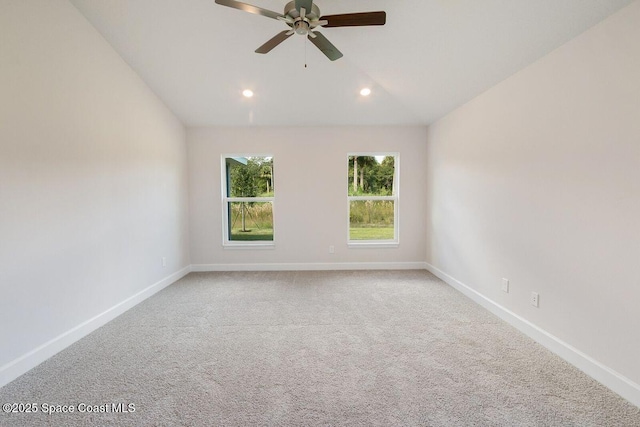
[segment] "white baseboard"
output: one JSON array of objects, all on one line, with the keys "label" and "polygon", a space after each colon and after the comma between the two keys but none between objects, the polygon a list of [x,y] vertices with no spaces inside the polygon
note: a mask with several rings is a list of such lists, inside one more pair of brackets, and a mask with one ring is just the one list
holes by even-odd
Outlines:
[{"label": "white baseboard", "polygon": [[0,367],[0,387],[7,384],[69,346],[115,318],[126,311],[183,277],[191,271],[191,267],[187,266],[130,297],[88,320],[54,338],[12,361]]},{"label": "white baseboard", "polygon": [[427,270],[480,305],[510,324],[565,360],[635,405],[640,407],[640,386],[634,382],[608,367],[525,319],[502,306],[432,265],[425,262]]},{"label": "white baseboard", "polygon": [[191,266],[191,271],[196,272],[237,271],[308,271],[331,270],[423,270],[427,269],[427,264],[423,262],[357,262],[353,263],[264,263],[242,264],[195,264]]}]

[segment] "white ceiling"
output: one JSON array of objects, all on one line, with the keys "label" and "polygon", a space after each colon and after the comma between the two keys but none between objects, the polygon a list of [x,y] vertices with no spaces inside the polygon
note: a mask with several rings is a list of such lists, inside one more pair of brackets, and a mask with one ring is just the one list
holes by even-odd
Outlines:
[{"label": "white ceiling", "polygon": [[[387,25],[380,27],[330,28],[319,30],[345,54],[341,60],[331,62],[303,37],[295,35],[266,55],[253,53],[256,48],[287,27],[279,21],[218,5],[212,0],[70,0],[178,117],[188,126],[263,126],[429,124],[576,36],[634,0],[316,0],[321,12],[327,14],[383,10],[387,12]],[[288,0],[244,0],[259,7],[281,12]],[[370,86],[374,92],[367,98],[359,97],[359,89]],[[240,96],[244,88],[251,88],[256,94],[250,100]]]}]

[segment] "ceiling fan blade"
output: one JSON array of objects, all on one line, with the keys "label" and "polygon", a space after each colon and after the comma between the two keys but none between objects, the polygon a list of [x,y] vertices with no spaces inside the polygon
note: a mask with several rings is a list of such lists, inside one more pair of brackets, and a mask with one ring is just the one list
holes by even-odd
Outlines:
[{"label": "ceiling fan blade", "polygon": [[386,22],[386,12],[382,11],[376,12],[368,12],[358,13],[342,14],[322,16],[321,20],[326,20],[329,22],[323,27],[327,28],[334,27],[365,26],[378,25],[384,25]]},{"label": "ceiling fan blade", "polygon": [[308,36],[308,39],[319,49],[332,61],[334,61],[342,57],[343,55],[332,43],[318,31],[313,31],[316,37],[312,37]]},{"label": "ceiling fan blade", "polygon": [[277,19],[285,16],[279,13],[258,7],[237,1],[233,0],[215,0],[215,3],[237,9],[254,14],[265,16],[273,19]]},{"label": "ceiling fan blade", "polygon": [[289,38],[294,32],[285,30],[279,33],[261,46],[255,51],[256,53],[265,54],[269,52],[285,40]]},{"label": "ceiling fan blade", "polygon": [[295,0],[295,7],[298,12],[300,12],[303,7],[308,14],[311,10],[312,12],[312,7],[313,1],[311,0]]}]

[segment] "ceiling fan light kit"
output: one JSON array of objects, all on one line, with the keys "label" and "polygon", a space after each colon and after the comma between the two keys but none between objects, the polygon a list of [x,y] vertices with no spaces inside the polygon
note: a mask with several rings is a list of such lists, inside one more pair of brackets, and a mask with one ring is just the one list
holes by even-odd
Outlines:
[{"label": "ceiling fan light kit", "polygon": [[257,49],[255,53],[266,54],[294,34],[305,36],[333,62],[344,55],[325,37],[315,29],[318,27],[330,28],[381,25],[386,24],[386,13],[382,11],[343,14],[322,16],[318,6],[314,4],[312,0],[297,0],[287,3],[282,14],[255,6],[233,0],[215,0],[216,3],[225,6],[251,13],[264,16],[281,21],[290,27],[289,30],[282,31]]}]

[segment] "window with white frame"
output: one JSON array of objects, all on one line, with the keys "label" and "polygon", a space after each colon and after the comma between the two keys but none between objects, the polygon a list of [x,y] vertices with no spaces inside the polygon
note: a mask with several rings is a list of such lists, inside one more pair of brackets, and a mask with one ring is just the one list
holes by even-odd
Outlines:
[{"label": "window with white frame", "polygon": [[348,157],[347,197],[348,201],[348,241],[350,245],[387,244],[398,244],[398,216],[399,202],[398,187],[399,155],[395,153],[350,153]]},{"label": "window with white frame", "polygon": [[266,246],[273,245],[274,239],[274,224],[273,217],[274,191],[273,156],[230,156],[222,156],[222,188],[223,228],[223,245],[228,246]]}]

